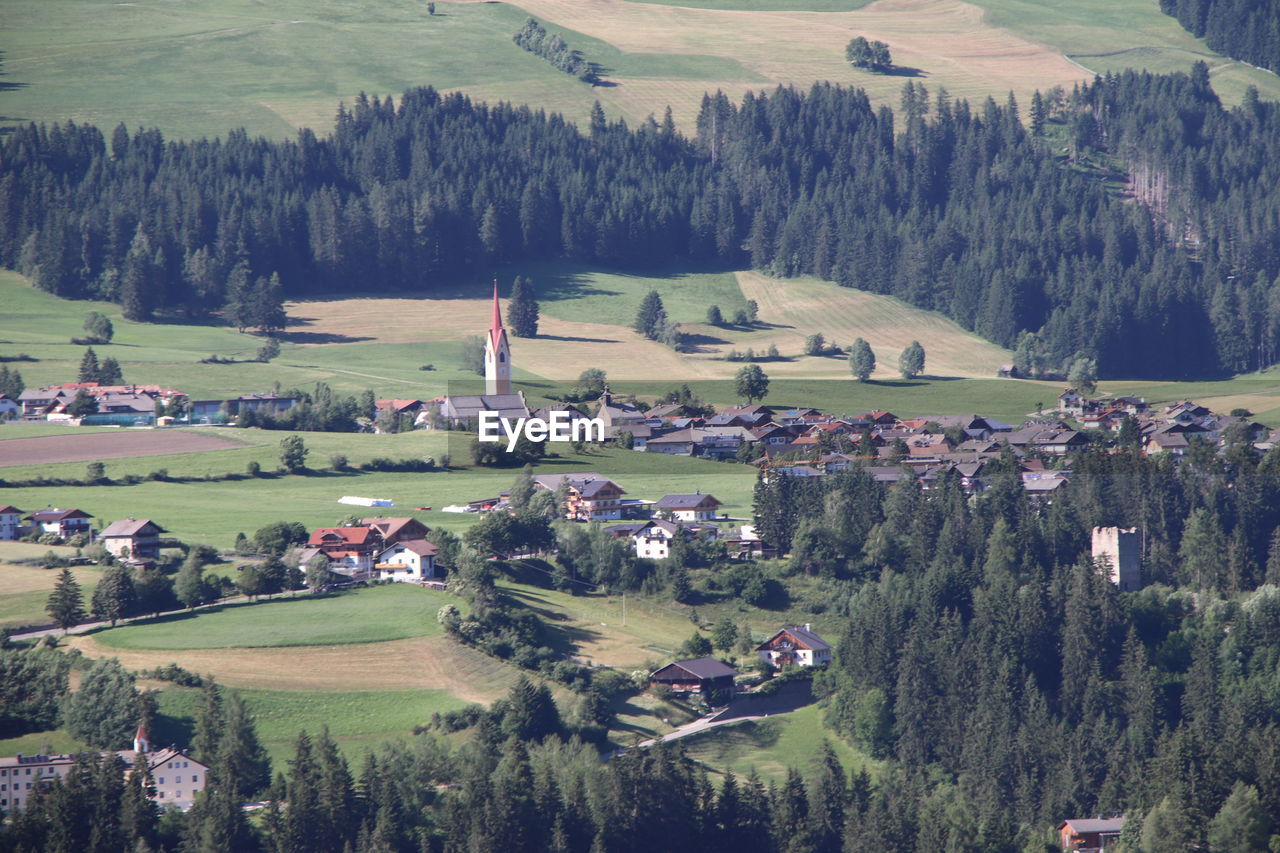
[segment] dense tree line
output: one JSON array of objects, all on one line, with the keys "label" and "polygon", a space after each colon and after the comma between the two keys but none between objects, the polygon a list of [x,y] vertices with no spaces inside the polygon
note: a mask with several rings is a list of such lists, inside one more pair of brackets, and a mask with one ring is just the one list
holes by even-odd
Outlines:
[{"label": "dense tree line", "polygon": [[558,69],[585,82],[594,84],[599,80],[594,63],[587,61],[578,50],[571,49],[560,34],[550,34],[542,24],[531,16],[513,37],[514,42],[523,49],[546,60]]},{"label": "dense tree line", "polygon": [[416,89],[394,101],[361,96],[326,139],[304,130],[294,142],[273,142],[233,132],[224,140],[165,143],[157,131],[114,131],[109,145],[97,128],[72,124],[22,127],[5,138],[0,179],[0,261],[32,274],[39,287],[65,297],[93,296],[146,303],[132,317],[170,308],[193,314],[219,311],[237,325],[276,328],[280,320],[239,313],[252,294],[307,295],[319,292],[398,289],[422,291],[500,261],[557,257],[636,268],[671,259],[753,266],[781,275],[812,274],[944,312],[993,341],[1013,347],[1022,332],[1036,332],[1041,360],[1063,370],[1078,355],[1094,357],[1103,375],[1188,376],[1252,369],[1280,358],[1280,255],[1274,207],[1280,108],[1251,98],[1238,110],[1221,107],[1201,66],[1191,76],[1126,73],[1039,100],[1039,119],[1063,126],[1076,159],[1101,152],[1125,165],[1137,206],[1085,170],[1063,168],[1055,152],[1022,127],[1016,103],[968,105],[908,81],[898,121],[888,108],[874,109],[864,92],[827,85],[749,94],[737,106],[720,93],[705,98],[693,139],[676,133],[673,122],[609,123],[597,109],[586,132],[541,111]]},{"label": "dense tree line", "polygon": [[1209,47],[1216,51],[1251,64],[1275,71],[1280,71],[1280,9],[1273,4],[1254,0],[1160,0],[1160,7],[1163,12],[1174,17],[1195,36],[1204,38]]}]

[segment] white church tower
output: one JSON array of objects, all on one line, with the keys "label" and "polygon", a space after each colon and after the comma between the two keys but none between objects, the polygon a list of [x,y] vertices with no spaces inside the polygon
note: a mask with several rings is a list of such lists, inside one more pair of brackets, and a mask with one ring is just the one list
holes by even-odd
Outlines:
[{"label": "white church tower", "polygon": [[502,323],[498,293],[498,286],[496,278],[494,282],[492,317],[491,325],[486,340],[484,363],[485,381],[485,395],[511,395],[511,363],[510,350],[506,333]]}]

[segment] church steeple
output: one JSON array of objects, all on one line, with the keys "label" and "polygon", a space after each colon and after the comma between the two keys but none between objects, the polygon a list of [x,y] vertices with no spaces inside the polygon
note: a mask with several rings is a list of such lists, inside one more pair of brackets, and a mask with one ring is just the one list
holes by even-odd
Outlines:
[{"label": "church steeple", "polygon": [[485,395],[502,395],[511,394],[510,371],[510,350],[505,330],[502,322],[497,279],[493,284],[493,296],[491,325],[486,338],[485,357]]},{"label": "church steeple", "polygon": [[150,752],[150,741],[144,724],[140,724],[135,734],[134,741],[134,751],[138,753],[145,753]]}]

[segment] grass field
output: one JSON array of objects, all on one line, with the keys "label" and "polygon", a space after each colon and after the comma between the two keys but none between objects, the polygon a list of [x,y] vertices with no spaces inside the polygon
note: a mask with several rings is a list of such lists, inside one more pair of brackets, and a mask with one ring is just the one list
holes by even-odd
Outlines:
[{"label": "grass field", "polygon": [[[0,628],[13,628],[47,624],[51,621],[45,611],[46,604],[57,578],[59,571],[36,566],[14,564],[7,561],[40,557],[52,550],[61,553],[71,553],[72,549],[51,549],[50,547],[25,543],[3,542],[0,546]],[[101,572],[97,567],[77,566],[72,571],[80,584],[86,605],[91,599]]]},{"label": "grass field", "polygon": [[[0,40],[7,86],[0,104],[0,122],[86,120],[109,130],[117,124],[156,126],[172,136],[221,136],[233,127],[283,139],[302,126],[328,131],[340,100],[351,101],[360,92],[397,94],[416,84],[463,90],[480,99],[531,103],[583,122],[596,99],[612,114],[636,122],[671,105],[678,121],[689,127],[705,91],[721,89],[736,97],[748,90],[825,80],[866,87],[875,101],[895,106],[902,79],[853,70],[843,60],[843,47],[854,34],[889,42],[897,64],[958,96],[975,100],[1013,90],[1024,103],[1034,88],[1068,86],[1095,71],[1131,66],[1178,71],[1202,56],[1213,64],[1215,86],[1234,101],[1251,82],[1273,97],[1280,92],[1279,80],[1217,56],[1145,0],[1070,0],[1050,5],[1024,0],[882,0],[868,5],[862,0],[521,0],[517,3],[441,2],[434,17],[417,0],[282,0],[268,5],[252,0],[149,0],[112,4],[73,0],[11,0]],[[510,38],[527,15],[536,15],[602,68],[610,87],[588,87],[515,46]]]},{"label": "grass field", "polygon": [[847,772],[864,769],[874,775],[877,763],[859,752],[825,726],[822,719],[823,709],[817,705],[811,705],[789,714],[717,727],[681,740],[691,758],[720,770],[731,770],[738,776],[745,776],[754,768],[764,780],[782,782],[790,766],[808,772],[824,740],[829,742]]},{"label": "grass field", "polygon": [[444,593],[407,584],[399,584],[324,596],[306,595],[263,603],[224,605],[215,609],[163,617],[143,623],[136,623],[97,633],[95,641],[106,648],[154,650],[277,647],[372,643],[421,636],[439,636],[442,631],[435,617],[439,607],[453,599]]}]

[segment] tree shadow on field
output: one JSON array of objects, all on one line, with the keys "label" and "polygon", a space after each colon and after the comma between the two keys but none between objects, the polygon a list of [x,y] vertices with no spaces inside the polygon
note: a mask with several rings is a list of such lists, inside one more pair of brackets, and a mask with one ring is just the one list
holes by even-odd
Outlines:
[{"label": "tree shadow on field", "polygon": [[880,73],[884,76],[905,77],[914,78],[929,76],[928,73],[918,68],[906,66],[896,66],[896,65]]},{"label": "tree shadow on field", "polygon": [[573,336],[564,336],[539,334],[536,339],[565,342],[592,343],[619,343],[617,339],[596,338]]},{"label": "tree shadow on field", "polygon": [[330,344],[363,342],[375,340],[370,336],[354,336],[329,332],[316,332],[301,330],[295,330],[295,327],[303,327],[311,325],[316,322],[315,318],[301,317],[290,317],[288,321],[288,330],[281,332],[277,332],[274,336],[280,340],[298,344]]}]

